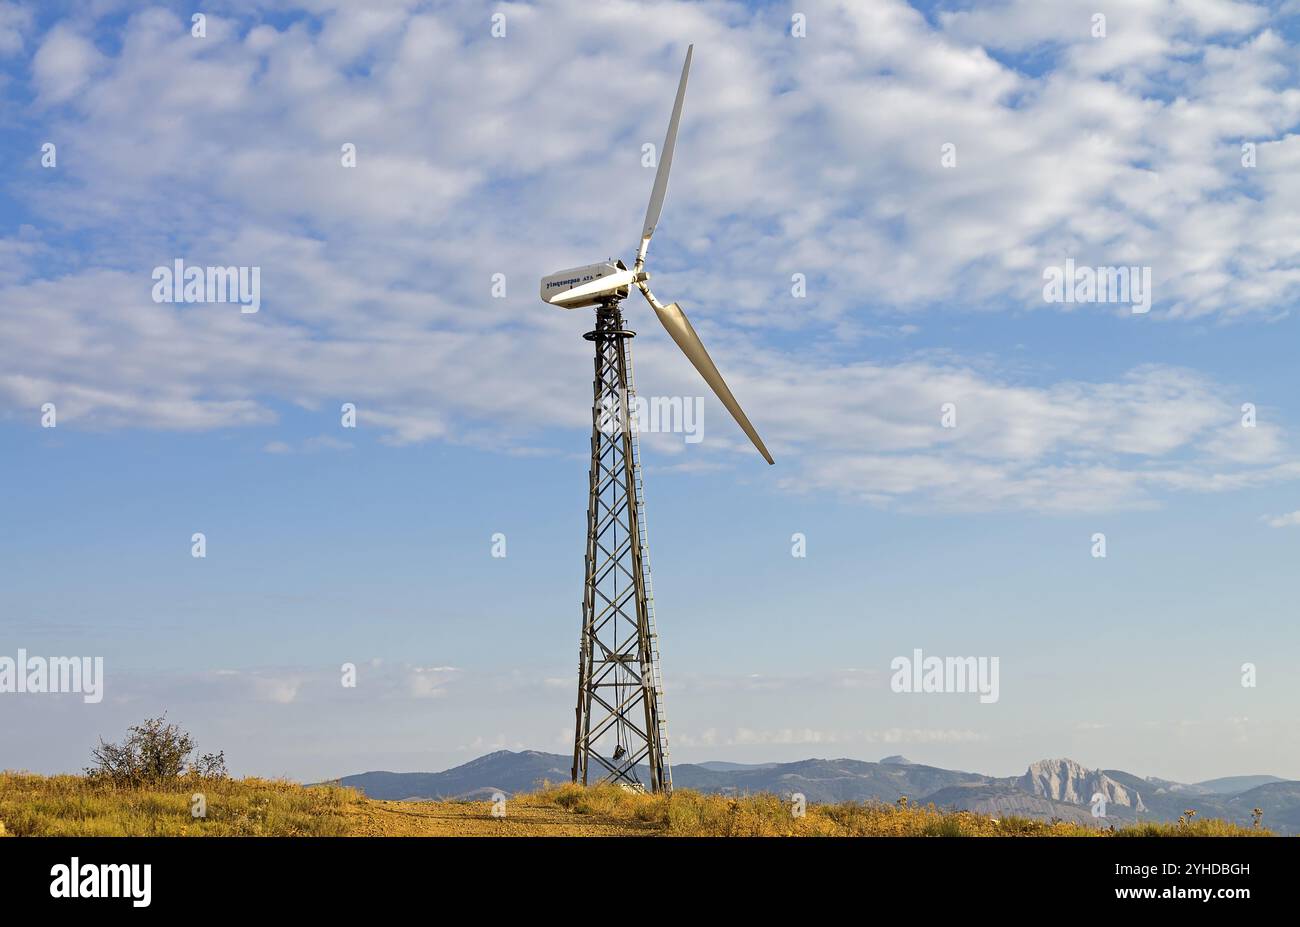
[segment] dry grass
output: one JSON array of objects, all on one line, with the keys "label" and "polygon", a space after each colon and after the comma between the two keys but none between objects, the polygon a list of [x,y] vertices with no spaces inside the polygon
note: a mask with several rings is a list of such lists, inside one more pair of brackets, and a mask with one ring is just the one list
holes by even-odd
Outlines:
[{"label": "dry grass", "polygon": [[586,788],[568,783],[538,792],[532,797],[553,803],[577,813],[653,825],[657,833],[676,836],[1150,836],[1270,836],[1266,829],[1244,828],[1225,821],[1210,819],[1181,825],[1147,823],[1129,827],[1102,830],[1064,822],[1049,822],[1023,817],[991,818],[971,812],[944,812],[932,806],[916,806],[903,801],[893,804],[874,802],[808,806],[803,817],[793,817],[790,803],[772,793],[736,798],[679,790],[667,797],[634,793],[609,784]]},{"label": "dry grass", "polygon": [[[0,773],[0,835],[85,836],[291,836],[517,834],[728,836],[1261,836],[1270,832],[1211,819],[1179,824],[1145,824],[1103,831],[1074,824],[1013,817],[996,820],[969,812],[947,812],[905,803],[850,803],[808,806],[803,817],[794,818],[788,801],[770,793],[736,798],[679,790],[669,797],[637,794],[612,785],[585,787],[565,784],[510,798],[506,818],[494,818],[486,802],[382,802],[368,800],[352,789],[333,786],[306,787],[287,781],[182,778],[166,789],[122,789],[74,776],[47,777],[17,773]],[[195,792],[206,796],[207,817],[198,819],[190,813]]]},{"label": "dry grass", "polygon": [[[173,787],[162,789],[124,789],[69,775],[48,777],[18,773],[0,773],[0,833],[19,836],[201,836],[335,836],[347,834],[348,808],[365,800],[354,790],[331,786],[304,787],[288,781],[179,778]],[[192,816],[192,799],[197,792],[206,799],[206,817]]]}]

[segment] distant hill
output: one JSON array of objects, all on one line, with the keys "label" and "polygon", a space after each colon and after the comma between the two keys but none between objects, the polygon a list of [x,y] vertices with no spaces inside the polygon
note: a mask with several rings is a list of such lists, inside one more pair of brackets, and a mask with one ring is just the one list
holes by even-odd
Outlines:
[{"label": "distant hill", "polygon": [[572,757],[531,751],[516,752],[498,751],[446,771],[435,773],[400,773],[377,771],[348,776],[340,780],[343,785],[356,788],[369,797],[390,800],[464,798],[484,798],[497,791],[508,794],[533,790],[546,782],[557,783],[570,781]]},{"label": "distant hill", "polygon": [[[1157,778],[1144,778],[1122,770],[1091,770],[1070,759],[1046,759],[1031,764],[1022,776],[996,777],[912,763],[899,755],[875,762],[846,759],[810,759],[787,763],[744,764],[724,762],[674,765],[673,785],[709,793],[743,795],[765,792],[787,795],[800,792],[811,803],[858,801],[896,802],[899,798],[952,810],[967,810],[994,817],[1011,815],[1096,825],[1125,824],[1142,820],[1173,821],[1190,809],[1201,818],[1216,817],[1249,826],[1256,807],[1264,811],[1264,823],[1278,833],[1300,834],[1300,783],[1269,776],[1235,776],[1190,785]],[[464,798],[482,799],[499,790],[508,795],[570,780],[571,756],[529,751],[498,751],[446,771],[433,773],[368,772],[341,778],[342,784],[356,788],[371,798],[394,800]],[[1094,795],[1106,797],[1106,819],[1091,816]]]},{"label": "distant hill", "polygon": [[1266,784],[1246,791],[1234,796],[1228,800],[1227,806],[1231,813],[1223,817],[1240,823],[1249,819],[1253,809],[1257,807],[1264,811],[1264,818],[1277,833],[1300,834],[1300,782],[1283,780]]},{"label": "distant hill", "polygon": [[1236,776],[1219,778],[1197,783],[1199,787],[1214,793],[1228,795],[1237,794],[1263,785],[1287,781],[1278,777],[1265,775],[1257,775],[1253,776]]},{"label": "distant hill", "polygon": [[685,764],[673,766],[673,785],[711,792],[738,794],[750,794],[760,792],[801,793],[811,802],[831,802],[877,800],[892,802],[903,796],[918,797],[948,786],[968,782],[983,781],[985,777],[926,766],[875,763],[844,759],[832,760],[812,759],[798,762],[727,771],[716,771],[701,765]]}]

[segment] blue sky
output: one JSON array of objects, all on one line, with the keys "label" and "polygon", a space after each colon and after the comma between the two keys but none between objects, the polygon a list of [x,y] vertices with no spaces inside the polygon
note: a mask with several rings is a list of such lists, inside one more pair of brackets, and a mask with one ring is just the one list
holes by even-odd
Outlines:
[{"label": "blue sky", "polygon": [[[1093,3],[806,3],[807,37],[793,38],[786,5],[633,2],[504,4],[504,38],[478,4],[210,3],[206,38],[191,36],[188,6],[0,3],[0,654],[103,655],[108,675],[102,704],[71,695],[0,694],[0,768],[76,770],[94,742],[163,709],[243,773],[316,779],[370,769],[437,770],[499,747],[568,751],[579,626],[590,384],[589,312],[553,310],[536,299],[537,278],[558,269],[633,253],[652,178],[640,146],[660,143],[686,43],[697,46],[670,192],[650,257],[656,295],[681,301],[778,462],[767,468],[711,396],[701,443],[668,433],[643,436],[655,585],[674,761],[905,756],[934,764],[1008,775],[1047,755],[1186,781],[1247,772],[1300,777],[1292,566],[1297,548],[1296,375],[1297,15],[1295,3],[1133,0],[1092,37]],[[889,661],[918,647],[931,654],[999,656],[1001,699],[892,693]],[[152,270],[176,261],[261,267],[261,308],[152,302]],[[1149,314],[1119,304],[1046,304],[1042,272],[1064,262],[1151,267],[1154,297]],[[640,303],[627,303],[641,394],[694,397],[705,387]],[[338,685],[342,662],[361,668],[355,690]],[[357,404],[358,428],[340,428],[340,405]],[[957,404],[957,428],[940,427],[942,403]],[[192,533],[206,533],[208,557],[190,557]],[[57,405],[58,427],[40,428],[43,403]],[[1258,665],[1258,687],[1240,686],[1244,662]],[[1093,533],[1107,534],[1107,558],[1090,556]],[[807,535],[807,558],[791,557],[793,533]],[[43,143],[57,144],[57,166],[41,167]],[[1241,426],[1241,404],[1257,406],[1256,427]],[[357,146],[356,168],[339,164],[343,144]]]}]

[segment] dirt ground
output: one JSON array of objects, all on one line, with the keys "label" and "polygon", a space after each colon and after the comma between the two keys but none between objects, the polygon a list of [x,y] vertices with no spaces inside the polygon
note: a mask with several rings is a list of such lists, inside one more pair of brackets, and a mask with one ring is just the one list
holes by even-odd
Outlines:
[{"label": "dirt ground", "polygon": [[525,799],[508,801],[503,818],[492,817],[490,802],[415,802],[366,800],[349,810],[348,834],[354,836],[624,836],[653,834],[653,826],[613,820],[590,814],[578,814],[555,806],[530,803]]}]

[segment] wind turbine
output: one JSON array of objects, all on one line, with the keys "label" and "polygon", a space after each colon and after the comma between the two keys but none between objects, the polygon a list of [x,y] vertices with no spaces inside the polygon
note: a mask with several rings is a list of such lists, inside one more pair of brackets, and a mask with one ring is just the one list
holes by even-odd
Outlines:
[{"label": "wind turbine", "polygon": [[632,399],[635,395],[629,341],[636,333],[624,328],[620,304],[635,286],[644,296],[662,325],[769,464],[774,462],[678,303],[662,304],[649,289],[645,258],[664,203],[694,45],[688,47],[633,267],[629,270],[621,259],[556,272],[541,279],[542,301],[564,309],[596,307],[596,328],[583,336],[595,345],[589,497],[572,781],[588,784],[590,776],[642,789],[638,768],[647,767],[651,792],[672,790],[657,633],[655,623],[640,459]]}]

